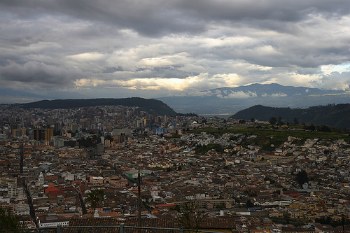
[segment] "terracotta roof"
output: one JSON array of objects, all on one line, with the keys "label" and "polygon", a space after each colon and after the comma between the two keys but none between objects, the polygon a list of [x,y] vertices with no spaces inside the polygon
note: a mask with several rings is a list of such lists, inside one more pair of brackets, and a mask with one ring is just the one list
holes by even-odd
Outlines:
[{"label": "terracotta roof", "polygon": [[[72,219],[70,222],[70,228],[65,228],[63,232],[66,233],[74,233],[81,232],[79,233],[91,232],[95,233],[104,232],[110,233],[119,232],[119,228],[122,223],[128,229],[124,232],[134,232],[130,227],[137,227],[137,219],[135,218],[126,219],[126,220],[111,218],[81,218],[79,219]],[[237,221],[234,217],[220,217],[218,218],[208,218],[203,221],[200,228],[205,229],[233,229],[236,227]],[[179,228],[181,227],[176,219],[170,216],[154,219],[142,219],[142,227],[168,228]],[[83,226],[89,226],[86,228],[79,228]],[[161,230],[158,231],[161,232]]]}]

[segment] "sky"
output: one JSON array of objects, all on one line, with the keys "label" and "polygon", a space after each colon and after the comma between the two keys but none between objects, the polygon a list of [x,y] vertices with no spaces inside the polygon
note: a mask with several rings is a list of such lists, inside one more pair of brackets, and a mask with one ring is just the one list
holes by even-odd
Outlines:
[{"label": "sky", "polygon": [[200,95],[201,91],[221,87],[233,87],[255,83],[276,83],[287,85],[345,90],[349,90],[350,74],[350,2],[346,0],[164,0],[0,0],[0,90],[1,102],[22,102],[43,98],[83,98],[112,97],[119,98],[137,96],[148,98],[177,95]]}]

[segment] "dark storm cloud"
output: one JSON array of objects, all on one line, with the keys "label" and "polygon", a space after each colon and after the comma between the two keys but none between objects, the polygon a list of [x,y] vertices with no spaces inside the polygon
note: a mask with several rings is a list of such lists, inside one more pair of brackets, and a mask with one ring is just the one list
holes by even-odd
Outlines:
[{"label": "dark storm cloud", "polygon": [[172,10],[171,5],[166,1],[137,1],[133,0],[129,1],[124,0],[120,1],[109,1],[82,0],[72,1],[68,0],[56,1],[39,1],[30,0],[26,1],[4,1],[0,2],[1,5],[10,9],[14,13],[21,17],[33,18],[37,14],[52,14],[60,16],[67,16],[73,18],[103,23],[107,23],[122,28],[131,28],[136,31],[150,36],[162,33],[175,33],[185,31],[198,32],[206,27],[194,21],[193,18],[188,18],[176,9]]},{"label": "dark storm cloud", "polygon": [[349,12],[350,6],[346,0],[337,0],[333,1],[323,0],[311,0],[307,1],[301,0],[286,1],[276,0],[265,1],[247,0],[240,0],[236,1],[224,0],[215,1],[207,0],[196,0],[192,1],[178,1],[178,4],[181,8],[186,9],[190,12],[193,13],[199,17],[222,20],[236,20],[253,19],[266,20],[289,21],[298,21],[304,18],[309,14],[324,14],[328,16],[334,16],[346,14]]},{"label": "dark storm cloud", "polygon": [[74,80],[72,80],[72,73],[68,71],[58,67],[41,63],[29,62],[24,64],[10,63],[4,66],[0,67],[0,74],[1,80],[10,83],[23,83],[25,87],[27,83],[28,84],[32,84],[39,88],[56,87],[60,87],[71,86]]},{"label": "dark storm cloud", "polygon": [[324,0],[311,0],[307,1],[301,0],[286,1],[276,0],[265,1],[247,0],[240,0],[236,1],[228,0],[220,0],[216,1],[208,0],[176,0],[172,1],[162,0],[143,1],[129,0],[104,0],[100,1],[92,0],[63,0],[59,1],[51,0],[27,0],[25,1],[17,0],[0,1],[1,6],[20,16],[25,17],[34,18],[38,16],[37,14],[53,14],[62,15],[85,20],[98,21],[105,23],[109,23],[124,28],[131,28],[134,30],[147,35],[157,35],[161,33],[176,33],[180,32],[193,33],[197,33],[205,30],[208,22],[213,21],[223,21],[232,22],[243,21],[248,24],[261,24],[261,20],[266,23],[266,26],[271,26],[275,21],[290,22],[296,22],[305,18],[310,14],[323,14],[329,17],[337,17],[348,13],[350,6],[347,0],[336,0],[332,1]]},{"label": "dark storm cloud", "polygon": [[[170,91],[209,89],[213,87],[242,85],[254,82],[277,82],[283,84],[295,85],[323,86],[339,82],[336,86],[343,87],[350,79],[345,76],[348,71],[350,58],[350,21],[348,0],[308,0],[153,0],[145,1],[130,0],[0,0],[0,85],[4,87],[16,88],[20,87],[53,89],[58,88],[70,88],[74,91],[90,90],[85,93],[105,93],[103,87],[118,87],[118,93],[126,94],[130,88],[148,94],[166,93]],[[342,70],[344,75],[336,73],[332,70]],[[114,94],[114,89],[110,88],[109,96]],[[142,85],[155,89],[143,89]],[[162,83],[158,87],[166,89],[157,89],[157,83]]]}]

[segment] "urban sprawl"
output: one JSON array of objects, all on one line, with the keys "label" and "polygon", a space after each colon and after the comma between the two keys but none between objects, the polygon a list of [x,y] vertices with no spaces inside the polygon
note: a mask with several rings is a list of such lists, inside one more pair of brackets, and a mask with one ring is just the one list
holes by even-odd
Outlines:
[{"label": "urban sprawl", "polygon": [[[190,218],[197,218],[198,223],[195,227],[205,230],[214,229],[218,232],[337,232],[350,231],[347,225],[350,219],[350,178],[349,174],[350,148],[348,135],[338,132],[339,137],[331,132],[321,134],[298,127],[281,123],[273,125],[269,122],[247,121],[190,115],[167,116],[152,115],[136,107],[110,106],[88,107],[72,109],[25,109],[3,105],[0,110],[0,207],[10,212],[30,228],[64,227],[82,225],[120,224],[159,227],[189,228],[181,218],[181,211],[190,211]],[[198,219],[198,213],[204,218]]]}]

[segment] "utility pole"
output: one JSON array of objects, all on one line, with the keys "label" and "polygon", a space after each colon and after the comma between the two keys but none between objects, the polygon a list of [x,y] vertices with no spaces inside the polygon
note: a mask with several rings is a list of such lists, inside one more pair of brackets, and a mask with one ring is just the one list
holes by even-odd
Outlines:
[{"label": "utility pole", "polygon": [[24,162],[24,147],[23,143],[21,143],[20,148],[20,176],[22,180],[23,176],[23,174],[24,170],[23,172]]},{"label": "utility pole", "polygon": [[33,204],[33,200],[29,189],[24,176],[24,168],[23,170],[24,164],[24,146],[23,141],[20,146],[20,173],[19,177],[25,193],[27,198],[27,200],[30,210],[30,215],[37,228],[39,228],[39,225],[36,216],[35,209]]},{"label": "utility pole", "polygon": [[87,213],[86,205],[81,192],[80,187],[77,187],[73,185],[72,187],[74,188],[78,196],[80,203],[80,204],[82,211],[82,215],[86,215]]},{"label": "utility pole", "polygon": [[140,168],[138,171],[138,178],[137,182],[138,186],[138,224],[139,232],[141,232],[141,203],[142,205],[141,200],[141,181]]}]

